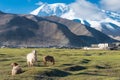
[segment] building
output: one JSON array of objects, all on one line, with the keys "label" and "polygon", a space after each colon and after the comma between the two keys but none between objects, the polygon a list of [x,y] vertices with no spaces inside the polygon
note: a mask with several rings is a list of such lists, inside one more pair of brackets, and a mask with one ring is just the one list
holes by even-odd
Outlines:
[{"label": "building", "polygon": [[91,47],[85,47],[82,49],[89,50],[108,50],[108,49],[112,50],[116,50],[120,49],[120,42],[115,42],[117,43],[102,43],[96,44],[92,44]]}]

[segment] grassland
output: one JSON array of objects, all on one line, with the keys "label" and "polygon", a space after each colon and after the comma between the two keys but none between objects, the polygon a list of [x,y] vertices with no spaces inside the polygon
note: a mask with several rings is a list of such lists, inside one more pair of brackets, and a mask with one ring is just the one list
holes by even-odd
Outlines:
[{"label": "grassland", "polygon": [[[29,68],[27,66],[26,61],[26,57],[27,53],[31,52],[34,49],[15,49],[3,48],[5,49],[0,49],[0,80],[120,80],[120,51],[98,50],[89,50],[71,49],[58,49],[50,48],[52,49],[46,48],[38,48],[36,49],[38,53],[38,62],[37,66]],[[16,62],[20,64],[24,72],[22,74],[14,75],[16,76],[11,76],[11,71],[12,67],[9,65],[13,62]],[[42,57],[46,55],[51,55],[55,57],[56,63],[55,65],[51,65],[49,62],[47,66],[43,66]]]}]

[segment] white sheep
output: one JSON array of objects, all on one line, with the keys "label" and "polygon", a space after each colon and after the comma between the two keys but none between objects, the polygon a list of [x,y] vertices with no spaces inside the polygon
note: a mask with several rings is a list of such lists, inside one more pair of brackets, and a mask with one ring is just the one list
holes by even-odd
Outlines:
[{"label": "white sheep", "polygon": [[22,70],[20,66],[16,63],[12,63],[11,66],[13,67],[12,70],[11,74],[14,75],[22,73]]},{"label": "white sheep", "polygon": [[31,53],[27,54],[27,63],[28,67],[34,66],[37,61],[37,54],[36,50],[33,50]]}]

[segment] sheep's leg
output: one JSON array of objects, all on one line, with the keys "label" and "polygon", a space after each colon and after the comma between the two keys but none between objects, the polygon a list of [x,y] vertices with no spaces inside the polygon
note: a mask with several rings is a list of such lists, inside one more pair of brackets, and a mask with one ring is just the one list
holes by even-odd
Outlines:
[{"label": "sheep's leg", "polygon": [[31,62],[31,67],[35,65],[33,64],[35,63]]},{"label": "sheep's leg", "polygon": [[47,65],[47,61],[44,61],[44,65]]},{"label": "sheep's leg", "polygon": [[31,64],[33,66],[37,65],[36,64],[36,62],[33,58]]},{"label": "sheep's leg", "polygon": [[53,66],[55,63],[55,61],[53,61]]},{"label": "sheep's leg", "polygon": [[55,61],[54,60],[50,60],[50,61],[52,64],[53,66],[55,63]]},{"label": "sheep's leg", "polygon": [[28,60],[27,64],[29,68],[30,66],[30,62]]},{"label": "sheep's leg", "polygon": [[16,70],[12,70],[12,75],[16,75],[17,71]]},{"label": "sheep's leg", "polygon": [[28,68],[30,66],[28,60],[27,62]]}]

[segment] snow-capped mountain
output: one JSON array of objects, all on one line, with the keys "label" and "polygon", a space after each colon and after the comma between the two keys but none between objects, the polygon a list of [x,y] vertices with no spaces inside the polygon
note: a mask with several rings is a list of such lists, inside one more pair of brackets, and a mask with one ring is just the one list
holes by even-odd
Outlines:
[{"label": "snow-capped mountain", "polygon": [[69,12],[69,7],[68,7],[63,3],[50,4],[44,3],[46,4],[43,4],[38,8],[30,13],[30,14],[44,16],[49,16],[53,15],[60,16],[67,12],[68,10]]},{"label": "snow-capped mountain", "polygon": [[115,12],[107,11],[102,11],[105,12],[108,17],[112,18],[112,19],[117,21],[120,22],[120,14]]},{"label": "snow-capped mountain", "polygon": [[101,13],[105,14],[106,17],[104,19],[98,20],[93,20],[87,19],[85,20],[80,17],[77,16],[75,12],[70,6],[63,3],[58,3],[50,4],[44,3],[40,5],[41,6],[31,12],[30,14],[42,16],[52,16],[52,15],[68,19],[73,20],[77,22],[81,22],[83,24],[94,28],[102,32],[115,39],[120,40],[120,33],[119,35],[120,31],[120,14],[115,12],[107,11],[103,10],[99,10],[102,12]]}]

